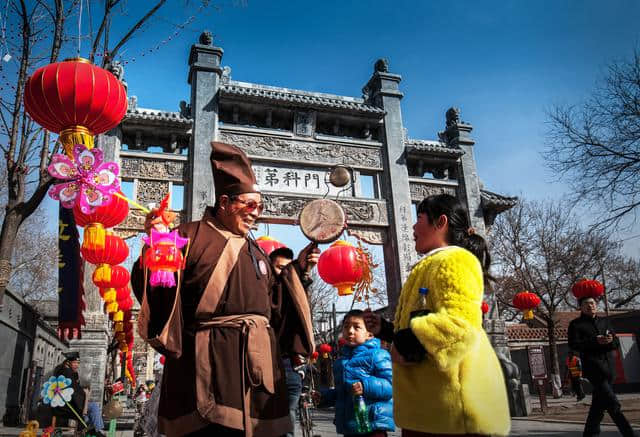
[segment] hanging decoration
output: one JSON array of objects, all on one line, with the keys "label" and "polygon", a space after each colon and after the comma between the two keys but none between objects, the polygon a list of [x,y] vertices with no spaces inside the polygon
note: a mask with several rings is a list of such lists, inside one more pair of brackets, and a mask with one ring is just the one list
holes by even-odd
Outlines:
[{"label": "hanging decoration", "polygon": [[483,315],[488,313],[489,311],[489,306],[487,302],[483,300],[481,306],[481,310]]},{"label": "hanging decoration", "polygon": [[49,131],[59,134],[59,139],[69,157],[73,158],[72,151],[75,144],[82,144],[91,150],[94,145],[94,136],[107,131],[117,126],[127,112],[128,100],[124,86],[112,73],[94,65],[84,58],[73,58],[44,66],[36,70],[28,79],[25,86],[24,97],[25,108],[32,119]]},{"label": "hanging decoration", "polygon": [[332,347],[328,344],[327,343],[323,343],[319,346],[318,350],[321,355],[322,353],[322,357],[326,359],[327,358],[328,358],[332,351]]},{"label": "hanging decoration", "polygon": [[117,195],[112,195],[109,201],[98,207],[91,214],[86,214],[82,212],[78,204],[73,207],[73,213],[77,226],[84,227],[84,232],[82,246],[91,249],[98,249],[104,246],[105,237],[107,228],[111,228],[123,222],[127,216],[129,211],[128,202]]},{"label": "hanging decoration", "polygon": [[156,287],[172,287],[176,285],[174,274],[175,272],[184,268],[184,257],[180,249],[181,249],[189,243],[189,239],[180,236],[177,230],[167,233],[160,232],[152,228],[150,236],[143,236],[143,241],[151,248],[145,252],[144,261],[144,266],[152,272],[149,281],[150,285]]},{"label": "hanging decoration", "polygon": [[604,295],[605,289],[604,285],[595,279],[591,280],[587,279],[581,279],[572,286],[572,293],[578,300],[589,297],[597,300]]},{"label": "hanging decoration", "polygon": [[364,301],[367,307],[370,306],[369,301],[372,294],[376,294],[380,291],[373,286],[374,278],[373,270],[379,266],[373,262],[373,258],[369,250],[362,245],[360,241],[358,241],[356,264],[358,270],[362,270],[362,276],[356,283],[354,287],[354,299],[359,302]]},{"label": "hanging decoration", "polygon": [[96,208],[110,202],[112,194],[119,190],[119,181],[117,177],[119,173],[119,165],[113,162],[103,162],[103,152],[96,148],[89,150],[85,145],[77,144],[72,149],[72,159],[62,154],[53,155],[48,171],[53,178],[65,181],[52,186],[48,192],[50,197],[61,202],[62,206],[66,208],[74,208],[77,204],[81,212],[85,214],[92,214]]},{"label": "hanging decoration", "polygon": [[311,360],[310,358],[311,364],[314,364],[317,360],[319,356],[319,352],[317,351],[313,351],[311,355]]},{"label": "hanging decoration", "polygon": [[513,305],[524,313],[524,319],[527,320],[533,319],[533,310],[539,305],[541,301],[539,297],[535,294],[527,291],[523,291],[516,294],[513,299]]},{"label": "hanging decoration", "polygon": [[325,282],[337,288],[339,296],[343,296],[353,294],[353,287],[363,278],[363,270],[356,247],[344,240],[338,240],[321,254],[317,266],[319,275]]},{"label": "hanging decoration", "polygon": [[98,266],[93,275],[94,284],[97,281],[111,281],[111,267],[121,263],[125,261],[129,253],[129,249],[124,240],[107,230],[105,237],[105,245],[101,248],[94,248],[82,247],[81,252],[85,261]]},{"label": "hanging decoration", "polygon": [[76,417],[85,428],[87,428],[87,424],[69,402],[71,401],[74,391],[71,379],[66,377],[63,374],[58,376],[51,376],[44,384],[40,393],[44,404],[49,405],[54,408],[67,406],[72,411]]},{"label": "hanging decoration", "polygon": [[281,248],[286,247],[286,245],[271,237],[267,235],[268,236],[263,236],[256,238],[256,242],[265,253],[268,257],[272,251]]}]

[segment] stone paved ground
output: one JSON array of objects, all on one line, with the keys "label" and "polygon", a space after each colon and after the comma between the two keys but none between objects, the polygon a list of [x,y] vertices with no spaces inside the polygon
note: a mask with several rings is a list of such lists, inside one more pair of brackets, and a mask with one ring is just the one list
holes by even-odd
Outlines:
[{"label": "stone paved ground", "polygon": [[[516,418],[512,420],[512,437],[536,436],[541,437],[582,437],[582,430],[590,402],[590,395],[580,403],[576,403],[573,398],[566,396],[559,399],[549,399],[550,410],[546,416],[540,415],[537,399],[533,399],[534,414],[526,418]],[[313,411],[314,423],[314,435],[320,437],[337,437],[333,423],[333,409],[317,409]],[[624,394],[619,396],[625,413],[634,425],[634,429],[640,436],[640,394]],[[13,437],[18,436],[22,428],[6,428],[0,426],[0,437]],[[608,437],[619,436],[615,426],[605,424],[602,428],[601,437]],[[117,431],[116,437],[133,437],[133,431],[129,430]],[[400,432],[389,433],[389,437],[400,437]],[[604,423],[611,423],[610,418],[606,414]],[[301,436],[300,432],[297,428],[296,437]]]}]

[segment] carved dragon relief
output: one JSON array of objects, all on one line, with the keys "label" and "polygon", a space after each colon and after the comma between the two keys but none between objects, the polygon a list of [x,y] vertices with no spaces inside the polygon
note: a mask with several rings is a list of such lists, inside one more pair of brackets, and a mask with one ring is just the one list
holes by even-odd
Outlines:
[{"label": "carved dragon relief", "polygon": [[248,154],[254,156],[279,158],[286,157],[292,161],[311,161],[379,169],[382,167],[381,150],[334,144],[318,143],[311,141],[305,141],[285,139],[265,136],[244,135],[225,132],[220,132],[220,141],[226,142],[237,145]]}]

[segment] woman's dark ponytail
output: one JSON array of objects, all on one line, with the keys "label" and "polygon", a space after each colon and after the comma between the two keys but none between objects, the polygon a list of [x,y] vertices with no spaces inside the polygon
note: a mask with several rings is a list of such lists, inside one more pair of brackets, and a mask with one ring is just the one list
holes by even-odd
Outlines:
[{"label": "woman's dark ponytail", "polygon": [[489,272],[491,259],[487,244],[483,237],[475,233],[475,231],[470,225],[468,212],[458,199],[448,194],[441,194],[426,197],[418,206],[417,214],[426,214],[430,224],[435,224],[441,215],[445,215],[448,220],[448,229],[447,240],[448,244],[462,247],[468,250],[476,256],[480,262],[486,279],[491,279]]}]

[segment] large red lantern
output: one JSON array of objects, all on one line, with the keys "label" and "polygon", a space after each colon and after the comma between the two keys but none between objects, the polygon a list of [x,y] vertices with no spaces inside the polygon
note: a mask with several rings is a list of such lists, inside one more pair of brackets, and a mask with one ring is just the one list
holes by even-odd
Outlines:
[{"label": "large red lantern", "polygon": [[318,348],[319,351],[325,359],[328,358],[329,355],[332,351],[332,347],[328,344],[326,343],[322,343]]},{"label": "large red lantern", "polygon": [[524,319],[528,320],[533,318],[533,310],[539,305],[541,301],[539,297],[535,294],[527,291],[524,291],[516,294],[513,299],[513,305],[524,313]]},{"label": "large red lantern", "polygon": [[285,247],[287,246],[273,238],[269,236],[262,236],[256,239],[257,244],[260,246],[267,256],[274,250]]},{"label": "large red lantern", "polygon": [[94,146],[93,136],[107,131],[118,125],[126,113],[128,102],[124,86],[114,75],[82,58],[72,58],[64,61],[47,65],[36,70],[27,81],[24,94],[25,109],[36,122],[51,132],[58,133],[67,154],[72,157],[71,150],[75,144],[85,144],[89,150]]},{"label": "large red lantern", "polygon": [[349,295],[353,293],[353,286],[361,280],[363,273],[358,251],[353,245],[343,240],[339,240],[334,243],[326,250],[321,255],[317,266],[320,277],[327,283],[337,288],[339,296]]},{"label": "large red lantern", "polygon": [[603,284],[596,280],[581,279],[572,286],[572,292],[578,300],[588,297],[596,299],[600,298],[604,294],[605,288]]},{"label": "large red lantern", "polygon": [[77,226],[84,227],[83,241],[82,246],[91,249],[97,249],[104,247],[104,243],[106,235],[106,228],[111,228],[121,223],[127,217],[129,210],[127,201],[118,196],[112,195],[110,202],[96,208],[92,214],[85,214],[81,211],[78,203],[74,206],[73,211],[75,221]]},{"label": "large red lantern", "polygon": [[93,277],[94,281],[111,281],[111,266],[119,264],[125,261],[129,253],[129,249],[123,239],[107,231],[105,238],[105,245],[101,248],[96,248],[82,247],[81,252],[84,259],[88,262],[98,266]]}]

